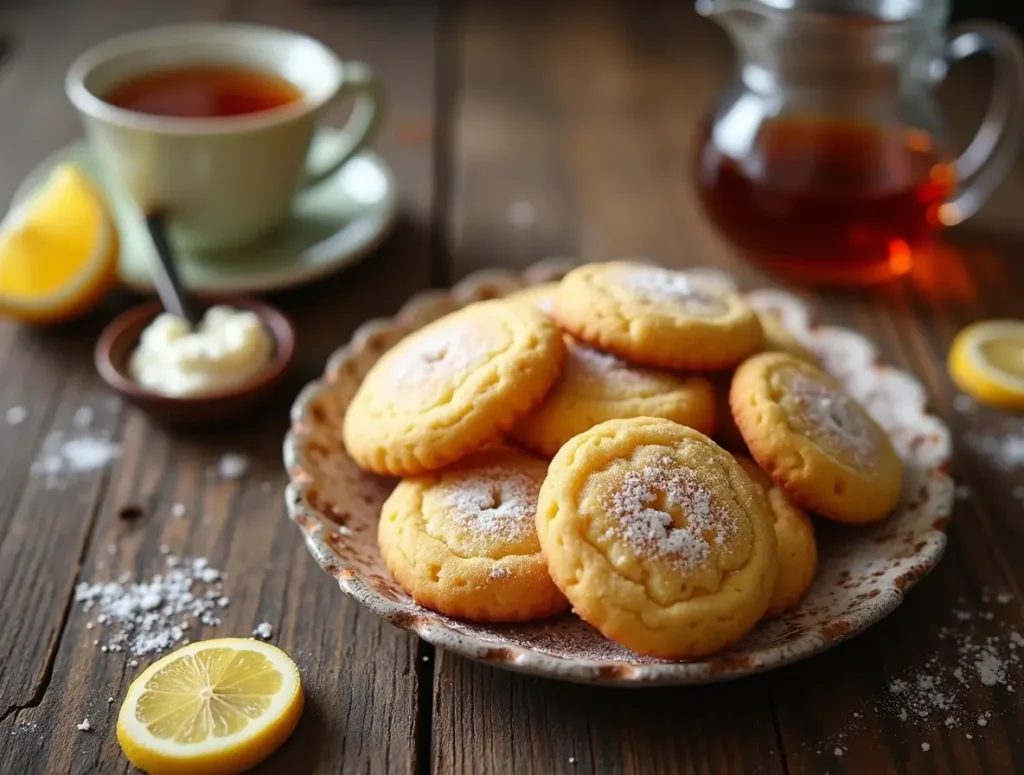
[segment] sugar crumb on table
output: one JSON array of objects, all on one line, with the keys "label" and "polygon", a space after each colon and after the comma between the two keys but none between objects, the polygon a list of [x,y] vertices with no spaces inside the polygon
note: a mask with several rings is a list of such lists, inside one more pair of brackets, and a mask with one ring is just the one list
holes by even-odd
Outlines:
[{"label": "sugar crumb on table", "polygon": [[264,621],[257,625],[252,632],[252,637],[265,641],[270,640],[273,636],[273,626],[268,622]]},{"label": "sugar crumb on table", "polygon": [[28,418],[28,410],[23,406],[12,406],[5,411],[5,419],[8,425],[15,426],[22,424]]}]

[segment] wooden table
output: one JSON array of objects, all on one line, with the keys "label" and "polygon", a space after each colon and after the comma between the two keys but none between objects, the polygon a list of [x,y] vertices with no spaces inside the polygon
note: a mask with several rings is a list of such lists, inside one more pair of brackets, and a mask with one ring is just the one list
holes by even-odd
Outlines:
[{"label": "wooden table", "polygon": [[[177,3],[13,0],[0,6],[0,199],[6,199],[37,160],[80,134],[79,123],[62,94],[62,74],[77,51],[116,33],[167,21],[228,18],[278,24],[315,34],[344,55],[370,61],[389,85],[392,111],[378,147],[400,180],[403,217],[398,230],[370,260],[338,277],[271,298],[295,317],[302,336],[296,377],[264,417],[232,433],[181,435],[164,430],[110,398],[93,370],[90,351],[101,326],[131,299],[116,297],[85,321],[44,333],[0,324],[0,410],[23,405],[26,421],[0,428],[0,770],[13,773],[119,772],[128,769],[113,734],[119,698],[144,665],[96,649],[86,616],[72,600],[75,583],[159,571],[162,545],[181,555],[203,555],[228,574],[221,625],[192,632],[192,638],[248,634],[264,619],[301,667],[309,703],[297,732],[260,772],[486,773],[1024,773],[1024,669],[1007,660],[1005,683],[985,686],[968,666],[952,725],[939,713],[902,720],[891,683],[958,665],[965,638],[998,637],[1004,658],[1011,630],[1023,631],[1024,535],[1019,474],[1001,471],[960,442],[968,432],[992,432],[1008,421],[996,411],[957,412],[943,362],[952,334],[971,319],[1021,313],[1020,206],[1024,199],[1024,167],[1018,166],[983,212],[903,281],[866,293],[806,293],[822,321],[857,327],[875,339],[886,361],[919,374],[959,443],[954,472],[961,484],[947,556],[895,614],[849,643],[787,669],[723,685],[677,690],[619,690],[584,687],[513,675],[435,650],[350,603],[310,557],[285,515],[280,447],[290,400],[361,320],[393,311],[409,294],[487,266],[519,266],[554,254],[600,260],[642,254],[676,265],[709,264],[735,271],[749,285],[768,281],[732,253],[701,218],[691,189],[688,164],[697,121],[722,84],[731,59],[726,36],[681,4],[601,3],[511,11],[486,4],[377,3],[181,0]],[[73,433],[78,408],[92,408],[94,429],[108,432],[124,446],[115,465],[74,477],[63,490],[50,489],[30,469],[49,433]],[[956,139],[965,141],[983,110],[989,70],[967,64],[941,89]],[[228,451],[244,451],[252,461],[244,479],[226,482],[204,473]],[[142,511],[138,520],[118,518],[128,505]],[[188,507],[185,518],[170,517],[179,501]],[[75,728],[87,716],[91,732]]]}]

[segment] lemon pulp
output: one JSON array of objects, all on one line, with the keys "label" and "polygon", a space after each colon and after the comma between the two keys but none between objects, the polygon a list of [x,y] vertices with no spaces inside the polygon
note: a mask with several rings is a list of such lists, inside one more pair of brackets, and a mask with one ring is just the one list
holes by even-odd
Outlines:
[{"label": "lemon pulp", "polygon": [[196,743],[211,737],[223,737],[237,733],[268,710],[271,696],[280,691],[283,682],[282,675],[265,656],[251,652],[243,652],[222,648],[214,648],[184,657],[169,665],[150,680],[136,707],[136,717],[155,737],[183,743]]}]

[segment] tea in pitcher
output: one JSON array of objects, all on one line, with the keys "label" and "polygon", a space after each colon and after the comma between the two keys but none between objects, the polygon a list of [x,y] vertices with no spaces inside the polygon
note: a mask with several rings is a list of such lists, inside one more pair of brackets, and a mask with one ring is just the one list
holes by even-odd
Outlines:
[{"label": "tea in pitcher", "polygon": [[[866,3],[853,0],[695,0],[698,12],[724,27],[736,49],[735,79],[713,103],[697,157],[697,183],[701,200],[721,233],[748,254],[778,271],[811,283],[864,286],[904,273],[940,227],[958,224],[975,213],[1013,165],[1024,124],[1024,49],[1011,29],[991,22],[960,22],[947,30],[949,2]],[[986,53],[998,60],[989,109],[974,140],[957,159],[948,149],[942,112],[932,93],[953,63],[978,53]]]},{"label": "tea in pitcher", "polygon": [[857,285],[878,282],[909,271],[913,252],[929,243],[941,225],[938,212],[953,191],[952,165],[944,160],[930,135],[920,130],[831,119],[790,117],[763,121],[742,159],[730,158],[708,133],[703,139],[697,167],[698,190],[707,212],[722,234],[744,252],[780,273],[816,283]]}]

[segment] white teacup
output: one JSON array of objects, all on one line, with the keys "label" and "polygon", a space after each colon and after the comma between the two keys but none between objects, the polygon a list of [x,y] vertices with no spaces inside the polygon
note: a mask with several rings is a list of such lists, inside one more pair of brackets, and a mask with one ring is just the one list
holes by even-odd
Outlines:
[{"label": "white teacup", "polygon": [[[164,210],[174,240],[186,249],[202,252],[238,248],[268,235],[285,220],[297,191],[334,173],[376,135],[384,109],[383,91],[368,64],[341,60],[324,45],[304,35],[280,29],[245,24],[199,23],[155,28],[111,39],[85,52],[72,65],[66,77],[66,93],[83,118],[88,140],[109,185],[119,186],[145,211]],[[113,87],[144,74],[188,66],[234,66],[276,74],[297,87],[301,99],[267,111],[224,117],[179,118],[143,113],[117,107],[103,100]],[[354,109],[335,157],[319,169],[310,170],[307,158],[315,129],[329,105],[343,95],[354,98]]]}]

